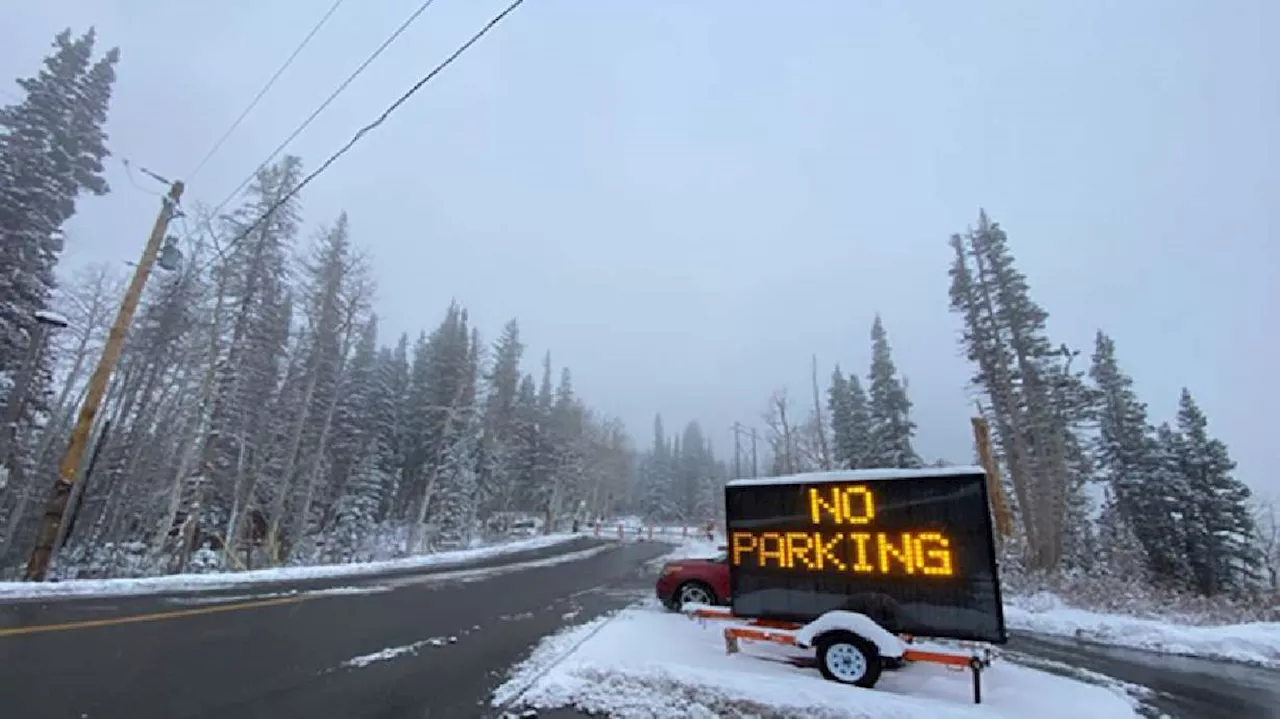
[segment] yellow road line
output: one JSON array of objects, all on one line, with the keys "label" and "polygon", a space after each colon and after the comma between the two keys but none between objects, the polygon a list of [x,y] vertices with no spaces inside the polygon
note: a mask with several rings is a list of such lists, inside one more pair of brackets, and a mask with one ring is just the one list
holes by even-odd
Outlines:
[{"label": "yellow road line", "polygon": [[165,620],[274,606],[301,602],[309,597],[303,596],[286,597],[211,606],[190,609],[134,615],[101,619],[75,621],[63,623],[5,628],[0,628],[0,638],[49,632],[77,630]]}]

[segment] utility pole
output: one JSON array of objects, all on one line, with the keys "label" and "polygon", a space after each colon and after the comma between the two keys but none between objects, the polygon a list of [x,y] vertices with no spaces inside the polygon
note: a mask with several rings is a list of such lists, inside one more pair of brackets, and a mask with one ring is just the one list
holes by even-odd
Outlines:
[{"label": "utility pole", "polygon": [[93,425],[108,386],[108,382],[121,353],[128,330],[141,298],[143,290],[164,242],[169,222],[175,215],[185,187],[180,180],[172,184],[165,198],[109,333],[102,355],[88,383],[86,394],[61,463],[25,572],[26,581],[41,581],[45,578],[82,458],[88,444]]},{"label": "utility pole", "polygon": [[752,478],[759,478],[757,443],[757,433],[755,429],[751,427],[750,434],[752,441]]},{"label": "utility pole", "polygon": [[741,453],[740,435],[745,434],[751,438],[751,477],[759,477],[757,445],[758,435],[756,428],[743,426],[740,422],[735,421],[731,428],[734,434],[734,451],[735,455],[734,464],[735,478],[743,478],[740,459]]},{"label": "utility pole", "polygon": [[742,431],[740,423],[735,421],[732,427],[734,435],[734,478],[742,478],[741,461],[741,450],[740,435]]}]

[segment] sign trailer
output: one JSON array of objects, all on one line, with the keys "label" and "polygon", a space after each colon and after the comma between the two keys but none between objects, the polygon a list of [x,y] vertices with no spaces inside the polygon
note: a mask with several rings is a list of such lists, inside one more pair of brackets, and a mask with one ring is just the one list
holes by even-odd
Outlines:
[{"label": "sign trailer", "polygon": [[747,624],[725,629],[730,651],[735,651],[737,639],[768,640],[818,649],[819,668],[827,678],[861,686],[874,686],[883,664],[902,659],[939,662],[973,669],[975,701],[980,701],[979,671],[990,663],[991,651],[920,645],[917,637],[1000,644],[1007,642],[986,476],[980,467],[862,470],[734,480],[726,486],[727,545],[732,609],[697,607],[691,611],[698,616],[750,620]]}]

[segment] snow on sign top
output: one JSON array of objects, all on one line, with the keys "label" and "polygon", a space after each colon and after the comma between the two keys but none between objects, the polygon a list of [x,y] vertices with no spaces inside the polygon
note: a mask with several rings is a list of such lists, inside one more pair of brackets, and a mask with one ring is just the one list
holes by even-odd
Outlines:
[{"label": "snow on sign top", "polygon": [[885,480],[902,480],[967,476],[984,473],[983,468],[976,466],[953,466],[916,469],[865,469],[807,473],[776,477],[744,478],[732,480],[726,485],[732,487],[742,486],[832,483],[857,482]]}]

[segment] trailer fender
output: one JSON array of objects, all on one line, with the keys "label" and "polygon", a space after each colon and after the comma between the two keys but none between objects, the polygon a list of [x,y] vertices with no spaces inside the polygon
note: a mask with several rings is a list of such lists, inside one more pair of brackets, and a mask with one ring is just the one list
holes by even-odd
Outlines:
[{"label": "trailer fender", "polygon": [[821,636],[833,631],[846,631],[861,637],[873,643],[877,648],[882,658],[900,659],[906,651],[906,645],[897,637],[863,614],[840,610],[825,613],[813,621],[805,625],[795,632],[795,639],[798,646],[809,648],[816,646]]}]

